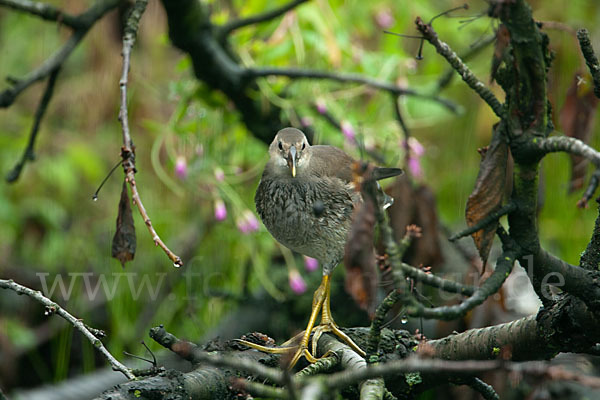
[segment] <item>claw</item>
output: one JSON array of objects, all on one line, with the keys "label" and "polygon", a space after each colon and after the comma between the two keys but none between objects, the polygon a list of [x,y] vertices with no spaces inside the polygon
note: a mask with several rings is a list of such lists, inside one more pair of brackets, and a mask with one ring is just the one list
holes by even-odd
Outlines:
[{"label": "claw", "polygon": [[[332,317],[330,307],[330,284],[328,275],[324,275],[323,280],[321,284],[314,294],[311,315],[306,330],[296,335],[284,343],[279,347],[268,347],[260,345],[240,339],[236,339],[236,341],[254,349],[268,353],[275,354],[281,354],[290,353],[295,350],[295,352],[287,368],[292,369],[303,356],[310,363],[315,363],[320,359],[330,356],[332,352],[328,352],[321,357],[317,357],[317,344],[323,333],[331,332],[349,346],[363,358],[367,354],[337,327]],[[315,327],[315,322],[320,311],[322,315],[321,323]],[[313,334],[311,347],[312,353],[308,351],[308,346],[311,339],[311,333]],[[296,344],[300,338],[300,344]]]},{"label": "claw", "polygon": [[233,339],[237,342],[245,345],[252,348],[266,353],[275,354],[282,354],[287,353],[293,351],[296,347],[270,347],[264,346],[254,343],[241,339]]}]

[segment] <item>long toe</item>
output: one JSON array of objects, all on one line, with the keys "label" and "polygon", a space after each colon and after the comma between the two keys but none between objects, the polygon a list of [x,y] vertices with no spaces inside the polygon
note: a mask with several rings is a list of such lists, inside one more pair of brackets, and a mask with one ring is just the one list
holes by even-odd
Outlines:
[{"label": "long toe", "polygon": [[298,346],[292,346],[270,347],[264,346],[241,339],[235,339],[236,342],[243,344],[249,347],[266,353],[273,354],[283,354],[288,353],[296,349]]}]

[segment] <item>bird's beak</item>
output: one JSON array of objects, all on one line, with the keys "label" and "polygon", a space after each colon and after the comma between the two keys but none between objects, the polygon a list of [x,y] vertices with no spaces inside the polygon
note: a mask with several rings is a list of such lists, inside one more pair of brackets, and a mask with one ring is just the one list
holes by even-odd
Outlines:
[{"label": "bird's beak", "polygon": [[288,158],[287,163],[288,161],[288,167],[291,169],[292,177],[296,177],[296,156],[297,152],[295,146],[292,145],[289,150]]}]

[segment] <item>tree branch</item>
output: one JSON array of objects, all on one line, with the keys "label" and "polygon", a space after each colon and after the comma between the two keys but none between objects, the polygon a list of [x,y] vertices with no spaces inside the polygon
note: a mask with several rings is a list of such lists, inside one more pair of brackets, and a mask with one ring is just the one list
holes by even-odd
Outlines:
[{"label": "tree branch", "polygon": [[477,392],[486,400],[500,400],[499,396],[492,386],[488,384],[482,380],[476,377],[468,378],[459,380],[459,382],[470,387]]},{"label": "tree branch", "polygon": [[432,26],[423,22],[419,16],[416,20],[417,28],[424,38],[436,48],[437,52],[443,56],[462,78],[490,107],[498,117],[503,118],[504,114],[503,106],[490,90],[478,79],[462,61],[455,52],[452,51],[448,44],[441,41]]},{"label": "tree branch", "polygon": [[577,203],[577,207],[582,208],[587,208],[589,200],[593,197],[600,183],[600,169],[596,169],[593,173],[591,177],[588,185],[581,199]]},{"label": "tree branch", "polygon": [[395,267],[402,271],[403,276],[412,278],[416,281],[421,282],[427,285],[438,288],[447,292],[456,293],[467,296],[473,295],[477,289],[476,287],[442,278],[434,274],[427,273],[422,270],[405,263],[400,263]]},{"label": "tree branch", "polygon": [[29,140],[20,160],[6,176],[6,181],[9,183],[15,182],[19,177],[26,163],[35,159],[34,147],[41,122],[52,96],[57,77],[60,71],[60,65],[56,69],[51,72],[44,93],[36,111],[34,118],[34,122],[29,136]]},{"label": "tree branch", "polygon": [[472,226],[452,236],[447,240],[454,241],[472,234],[484,228],[491,223],[499,220],[503,216],[508,214],[516,209],[516,204],[511,202],[510,202],[503,206],[499,209],[489,214],[480,220]]},{"label": "tree branch", "polygon": [[154,228],[139,195],[135,179],[136,168],[135,165],[135,148],[132,141],[128,122],[127,103],[127,94],[128,74],[130,67],[130,59],[132,47],[135,43],[139,22],[149,0],[136,0],[132,9],[125,27],[123,39],[123,48],[122,52],[123,60],[122,74],[119,82],[120,92],[120,101],[119,120],[122,126],[123,145],[121,151],[121,155],[123,162],[123,167],[126,179],[130,186],[133,202],[137,207],[142,218],[155,244],[160,247],[174,264],[174,266],[179,267],[183,265],[181,258],[171,251],[161,239]]},{"label": "tree branch", "polygon": [[584,28],[577,31],[577,38],[579,42],[582,53],[586,61],[587,66],[592,76],[594,87],[594,93],[596,97],[600,98],[600,64],[595,54],[593,47],[592,47],[587,29]]},{"label": "tree branch", "polygon": [[545,154],[553,152],[563,152],[584,157],[594,164],[596,167],[600,167],[600,153],[582,141],[576,138],[562,135],[563,136],[554,136],[542,139],[533,140],[534,142],[542,153]]},{"label": "tree branch", "polygon": [[[464,62],[468,61],[496,40],[496,35],[492,35],[479,40],[464,53],[457,57]],[[436,92],[440,91],[447,87],[450,83],[455,75],[454,68],[449,67],[447,71],[438,79],[437,84],[437,88]]]},{"label": "tree branch", "polygon": [[495,269],[488,279],[468,298],[458,305],[448,306],[443,306],[432,308],[426,308],[420,304],[415,304],[408,306],[407,311],[408,315],[430,318],[449,320],[455,319],[466,314],[470,310],[484,302],[487,298],[498,291],[511,272],[515,260],[518,254],[513,250],[507,250],[501,254],[497,260]]},{"label": "tree branch", "polygon": [[150,337],[164,347],[172,351],[184,359],[194,364],[207,363],[214,366],[231,368],[248,373],[255,376],[272,381],[273,383],[282,384],[284,380],[283,372],[277,369],[267,367],[260,363],[251,359],[232,356],[215,354],[203,351],[196,345],[190,342],[181,340],[165,330],[163,325],[150,329]]},{"label": "tree branch", "polygon": [[457,107],[453,102],[435,95],[420,93],[412,89],[404,88],[391,83],[381,81],[371,78],[356,74],[323,71],[295,68],[285,68],[263,67],[259,68],[249,67],[244,71],[244,75],[247,80],[251,80],[262,77],[275,76],[287,77],[293,79],[318,79],[329,80],[344,83],[355,83],[365,85],[376,89],[385,91],[397,96],[400,95],[407,95],[419,98],[435,101],[441,104],[452,112],[457,112]]},{"label": "tree branch", "polygon": [[299,5],[308,1],[309,0],[294,0],[278,8],[259,14],[247,18],[243,18],[231,21],[218,28],[218,37],[223,40],[234,31],[240,28],[272,20],[295,8]]},{"label": "tree branch", "polygon": [[12,280],[4,280],[0,279],[0,288],[12,290],[19,294],[24,294],[34,299],[46,307],[46,314],[49,315],[56,313],[66,320],[84,335],[90,342],[108,361],[112,366],[114,370],[123,373],[129,379],[136,379],[131,369],[122,364],[112,356],[104,346],[98,337],[93,334],[80,319],[76,318],[59,305],[46,297],[39,291],[35,291],[29,288],[16,283]]},{"label": "tree branch", "polygon": [[77,17],[63,11],[49,4],[26,0],[0,0],[0,6],[6,6],[13,9],[29,13],[29,14],[37,16],[48,21],[55,21],[74,29],[80,29],[84,27],[84,25],[81,20]]},{"label": "tree branch", "polygon": [[0,108],[4,108],[9,107],[20,93],[34,83],[47,77],[55,70],[63,64],[96,21],[103,17],[109,11],[113,9],[119,4],[120,0],[107,0],[97,3],[86,11],[75,18],[79,21],[81,25],[72,35],[62,48],[51,56],[38,68],[20,79],[10,79],[13,86],[5,90],[0,93]]}]

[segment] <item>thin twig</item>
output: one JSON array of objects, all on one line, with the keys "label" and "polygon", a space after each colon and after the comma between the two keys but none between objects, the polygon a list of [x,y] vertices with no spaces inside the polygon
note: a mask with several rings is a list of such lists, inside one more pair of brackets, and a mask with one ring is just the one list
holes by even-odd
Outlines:
[{"label": "thin twig", "polygon": [[252,80],[260,77],[279,76],[295,79],[322,79],[345,83],[354,83],[368,86],[377,89],[385,91],[395,95],[406,95],[436,101],[453,112],[457,112],[457,106],[453,102],[435,95],[420,93],[415,90],[401,87],[392,83],[381,81],[363,76],[359,74],[344,73],[323,71],[295,68],[280,68],[268,67],[256,68],[253,67],[245,69],[244,73],[247,80]]},{"label": "thin twig", "polygon": [[545,154],[553,152],[563,152],[584,157],[594,164],[596,167],[600,167],[600,153],[582,141],[576,138],[562,135],[558,136],[554,136],[543,139],[538,138],[534,139],[534,143],[538,148],[541,151]]},{"label": "thin twig", "polygon": [[34,118],[34,122],[29,136],[29,140],[20,160],[6,176],[6,181],[10,183],[15,182],[19,177],[26,163],[35,159],[34,147],[41,122],[52,96],[56,80],[60,70],[60,65],[56,69],[51,72],[44,93],[36,111]]},{"label": "thin twig", "polygon": [[368,338],[365,358],[368,364],[376,364],[379,360],[378,352],[381,335],[381,331],[385,317],[401,298],[400,293],[396,290],[392,290],[378,306],[375,312],[371,325]]},{"label": "thin twig", "polygon": [[130,131],[128,122],[127,103],[127,94],[128,74],[130,66],[130,61],[131,51],[135,41],[140,19],[147,5],[147,0],[136,0],[131,12],[125,28],[123,39],[123,48],[122,52],[123,60],[123,65],[121,77],[119,82],[121,103],[120,103],[119,120],[122,126],[123,146],[121,152],[121,156],[123,160],[123,167],[127,182],[129,183],[132,195],[132,200],[137,207],[142,218],[151,235],[155,245],[160,246],[177,268],[183,265],[181,258],[171,251],[160,238],[156,232],[141,200],[137,187],[135,179],[135,148],[131,139]]},{"label": "thin twig", "polygon": [[85,25],[79,18],[63,11],[49,4],[26,0],[0,0],[0,6],[6,6],[19,11],[23,11],[49,21],[55,21],[74,29],[79,29],[84,27]]},{"label": "thin twig", "polygon": [[404,134],[404,137],[406,142],[406,146],[408,146],[408,140],[411,136],[410,131],[404,120],[403,116],[400,109],[399,101],[399,96],[394,94],[392,94],[392,101],[396,119]]},{"label": "thin twig", "polygon": [[589,183],[581,199],[577,203],[578,208],[587,208],[589,200],[593,197],[600,183],[600,169],[596,169],[590,178]]},{"label": "thin twig", "polygon": [[417,28],[428,42],[432,44],[436,48],[437,52],[443,56],[469,86],[486,102],[498,117],[502,118],[504,114],[503,107],[500,102],[485,84],[478,79],[454,51],[449,46],[447,43],[441,41],[432,26],[423,22],[419,16],[416,20]]},{"label": "thin twig", "polygon": [[482,380],[476,377],[472,377],[470,378],[463,378],[459,379],[454,383],[458,384],[462,384],[466,385],[470,387],[477,392],[486,400],[498,400],[500,399],[497,393],[492,386],[488,384]]},{"label": "thin twig", "polygon": [[122,372],[128,379],[136,379],[131,369],[122,364],[112,356],[104,346],[97,336],[92,333],[80,319],[76,318],[59,305],[46,297],[42,295],[41,291],[36,291],[16,283],[12,280],[4,280],[0,279],[0,287],[6,289],[12,290],[19,294],[24,294],[34,299],[43,305],[49,310],[48,314],[58,314],[66,320],[83,334],[98,351],[100,351],[112,366],[114,370]]},{"label": "thin twig", "polygon": [[65,44],[55,53],[47,59],[36,69],[20,79],[11,78],[12,87],[6,89],[0,93],[0,108],[4,108],[9,107],[20,93],[34,83],[47,77],[55,70],[64,63],[69,56],[92,26],[109,11],[115,8],[120,2],[120,0],[105,0],[97,3],[81,14],[76,17],[81,22],[82,26],[76,30]]},{"label": "thin twig", "polygon": [[450,293],[457,293],[462,295],[469,296],[475,292],[476,288],[472,285],[462,284],[458,282],[442,278],[430,273],[427,273],[420,269],[402,262],[393,267],[400,269],[404,277],[410,277],[416,281],[421,282],[429,286],[435,287]]},{"label": "thin twig", "polygon": [[340,364],[340,357],[337,353],[333,353],[329,356],[320,358],[314,363],[309,365],[296,373],[295,376],[297,378],[301,378],[321,374],[330,370]]},{"label": "thin twig", "polygon": [[[496,40],[496,35],[492,35],[480,40],[478,40],[476,44],[472,45],[467,51],[458,57],[465,62],[472,58]],[[454,68],[450,67],[437,81],[437,88],[436,92],[440,91],[447,87],[451,82],[454,75]]]},{"label": "thin twig", "polygon": [[415,303],[407,307],[407,314],[427,318],[447,320],[452,320],[458,318],[482,303],[490,296],[498,291],[511,272],[514,262],[518,255],[516,251],[512,250],[505,250],[497,260],[495,270],[480,287],[476,289],[474,293],[460,304],[451,306],[443,306],[432,308],[424,308],[421,304]]},{"label": "thin twig", "polygon": [[63,47],[43,62],[41,66],[20,79],[11,79],[12,86],[6,89],[0,93],[0,108],[5,108],[11,106],[14,101],[20,93],[34,83],[47,77],[59,68],[71,54],[85,35],[86,31],[76,31],[63,46]]},{"label": "thin twig", "polygon": [[484,228],[490,224],[499,220],[501,217],[510,213],[516,209],[516,204],[510,202],[503,206],[499,209],[489,214],[470,227],[450,237],[448,241],[454,241],[472,234]]},{"label": "thin twig", "polygon": [[294,0],[287,4],[275,9],[259,14],[257,14],[252,16],[231,21],[219,28],[218,36],[222,40],[234,31],[240,28],[272,20],[293,9],[299,5],[308,1],[309,0]]},{"label": "thin twig", "polygon": [[600,64],[594,52],[594,50],[591,44],[588,31],[584,28],[577,31],[577,38],[579,42],[582,52],[589,70],[592,76],[594,85],[594,93],[596,97],[600,98]]}]

